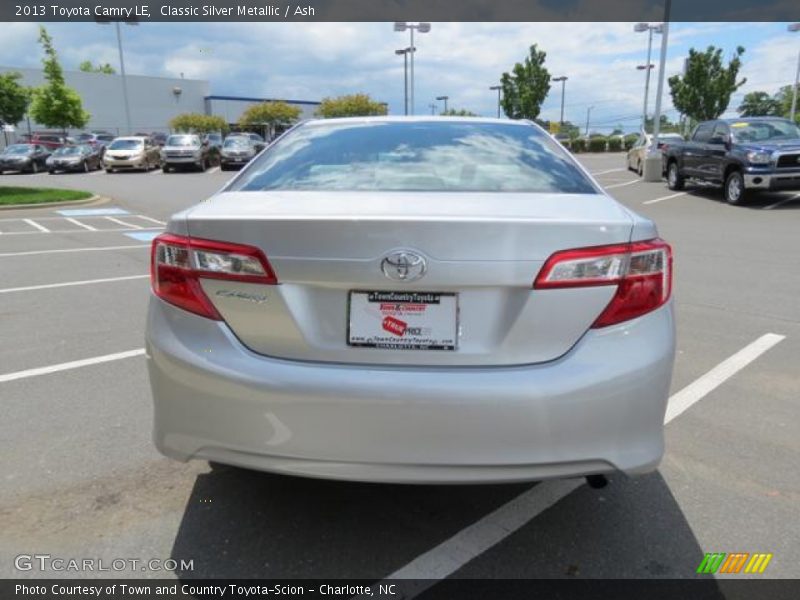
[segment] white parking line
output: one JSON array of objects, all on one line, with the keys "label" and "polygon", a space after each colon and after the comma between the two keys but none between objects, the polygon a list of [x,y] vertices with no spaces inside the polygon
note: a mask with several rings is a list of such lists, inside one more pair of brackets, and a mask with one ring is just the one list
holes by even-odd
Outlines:
[{"label": "white parking line", "polygon": [[135,215],[139,218],[142,219],[161,225],[165,225],[167,223],[144,215]]},{"label": "white parking line", "polygon": [[0,383],[2,383],[42,375],[84,367],[143,355],[145,351],[144,347],[139,349],[111,354],[80,360],[63,363],[44,367],[36,368],[0,375]]},{"label": "white parking line", "polygon": [[44,250],[13,252],[0,253],[0,257],[26,256],[52,254],[83,252],[119,250],[137,248],[149,248],[150,244],[144,244],[142,245],[130,245],[110,246],[94,247],[78,248],[64,249]]},{"label": "white parking line", "polygon": [[602,171],[594,172],[589,172],[593,175],[601,175],[614,172],[616,172],[625,171],[629,169],[623,168],[617,168],[613,169],[610,169]]},{"label": "white parking line", "polygon": [[[579,479],[546,481],[526,491],[388,576],[385,580],[410,579],[414,581],[402,586],[403,598],[410,599],[432,586],[440,579],[444,579],[510,535],[581,486],[583,482]],[[715,367],[710,371],[670,397],[664,423],[669,423],[732,376],[786,337],[768,332]]]},{"label": "white parking line", "polygon": [[208,173],[215,173],[220,171],[220,167],[218,166],[214,167],[213,167],[206,172]]},{"label": "white parking line", "polygon": [[128,228],[135,229],[143,229],[143,227],[133,224],[128,223],[120,219],[106,215],[105,219],[113,222]]},{"label": "white parking line", "polygon": [[87,230],[92,231],[97,231],[97,229],[89,225],[87,225],[73,218],[69,217],[65,217],[65,221],[66,220]]},{"label": "white parking line", "polygon": [[680,192],[677,193],[650,200],[644,201],[643,204],[652,204],[663,201],[669,199],[687,195],[687,192]]},{"label": "white parking line", "polygon": [[24,222],[33,227],[44,233],[48,233],[51,231],[50,230],[34,221],[31,219],[23,219]]},{"label": "white parking line", "polygon": [[56,288],[76,286],[95,284],[102,283],[122,281],[149,278],[149,275],[137,275],[135,276],[130,276],[89,280],[85,280],[50,284],[12,288],[0,289],[0,294]]},{"label": "white parking line", "polygon": [[773,204],[767,206],[762,209],[766,210],[770,210],[778,207],[795,200],[800,199],[800,194],[797,194],[782,200]]},{"label": "white parking line", "polygon": [[626,186],[631,185],[637,183],[638,183],[642,180],[637,179],[623,183],[615,184],[607,186],[605,186],[605,189],[609,189]]}]

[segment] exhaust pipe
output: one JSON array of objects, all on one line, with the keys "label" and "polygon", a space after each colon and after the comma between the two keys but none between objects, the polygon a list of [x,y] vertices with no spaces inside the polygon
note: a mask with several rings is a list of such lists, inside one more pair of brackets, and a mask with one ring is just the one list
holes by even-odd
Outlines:
[{"label": "exhaust pipe", "polygon": [[606,476],[601,474],[587,475],[586,478],[587,483],[591,488],[596,489],[602,489],[608,485],[608,480]]}]

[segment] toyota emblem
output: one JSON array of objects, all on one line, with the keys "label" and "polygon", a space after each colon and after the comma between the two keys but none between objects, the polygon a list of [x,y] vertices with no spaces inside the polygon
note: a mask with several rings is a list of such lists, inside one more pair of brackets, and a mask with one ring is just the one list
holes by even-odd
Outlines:
[{"label": "toyota emblem", "polygon": [[427,266],[425,259],[418,254],[408,251],[396,251],[387,255],[381,262],[381,270],[387,278],[398,281],[414,281],[419,279],[424,276]]}]

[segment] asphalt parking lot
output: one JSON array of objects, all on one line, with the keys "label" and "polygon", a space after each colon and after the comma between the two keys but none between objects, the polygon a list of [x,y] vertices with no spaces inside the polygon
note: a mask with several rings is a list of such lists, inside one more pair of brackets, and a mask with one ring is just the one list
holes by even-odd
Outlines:
[{"label": "asphalt parking lot", "polygon": [[[377,580],[394,576],[425,578],[661,577],[692,578],[705,552],[766,552],[774,555],[762,578],[800,578],[800,472],[797,467],[800,454],[800,252],[800,194],[768,194],[746,207],[728,207],[717,190],[688,188],[683,194],[669,191],[664,183],[645,183],[623,168],[623,154],[578,156],[616,199],[654,220],[674,249],[678,352],[667,422],[667,454],[657,473],[634,479],[615,477],[605,489],[590,489],[582,480],[494,486],[400,486],[326,482],[211,467],[206,463],[180,464],[159,456],[150,442],[151,402],[142,348],[148,292],[148,240],[160,231],[169,216],[219,189],[233,173],[144,173],[0,176],[0,185],[56,186],[91,190],[110,199],[97,205],[0,211],[0,393],[4,417],[0,425],[2,487],[0,491],[0,577],[75,576],[79,573],[16,571],[13,558],[21,553],[47,553],[55,557],[193,559],[193,569],[176,573],[185,577],[358,578]],[[165,572],[136,570],[107,576],[163,577]]]}]

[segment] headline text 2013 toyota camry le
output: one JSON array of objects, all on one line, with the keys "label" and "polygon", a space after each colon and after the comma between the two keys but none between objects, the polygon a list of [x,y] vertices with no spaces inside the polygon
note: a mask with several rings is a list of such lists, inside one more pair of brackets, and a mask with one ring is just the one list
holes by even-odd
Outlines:
[{"label": "headline text 2013 toyota camry le", "polygon": [[147,329],[147,355],[155,408],[155,442],[163,454],[182,460],[198,458],[272,472],[352,480],[398,482],[503,482],[621,472],[632,474],[654,470],[663,453],[663,421],[674,356],[670,247],[658,237],[654,224],[617,203],[548,135],[533,123],[479,118],[381,118],[310,121],[294,128],[264,151],[219,193],[170,219],[166,232],[153,240],[151,298]]}]

